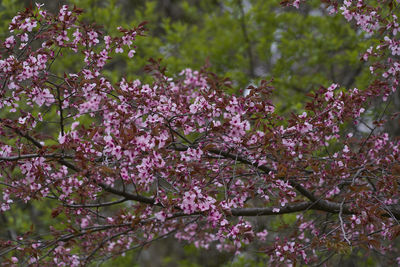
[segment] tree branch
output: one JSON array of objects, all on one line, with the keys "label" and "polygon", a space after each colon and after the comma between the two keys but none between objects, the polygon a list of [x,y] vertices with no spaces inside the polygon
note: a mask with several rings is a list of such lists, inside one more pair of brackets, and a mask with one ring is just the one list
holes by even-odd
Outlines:
[{"label": "tree branch", "polygon": [[238,0],[239,9],[241,14],[240,23],[243,33],[244,39],[246,43],[247,47],[247,51],[249,63],[249,74],[251,78],[255,78],[255,72],[254,59],[252,49],[252,43],[250,40],[245,19],[245,14],[243,5],[242,0]]},{"label": "tree branch", "polygon": [[73,158],[73,156],[71,155],[64,155],[57,153],[53,153],[49,154],[42,154],[44,155],[38,154],[27,154],[15,156],[4,157],[0,157],[0,161],[17,161],[21,159],[28,159],[41,157],[48,158],[58,158],[56,159],[63,158]]},{"label": "tree branch", "polygon": [[[280,208],[280,212],[273,212],[274,207],[262,208],[253,208],[231,209],[232,215],[237,216],[249,216],[272,215],[278,214],[291,213],[306,210],[308,209],[325,211],[331,213],[339,213],[342,209],[342,214],[355,214],[358,212],[352,210],[346,205],[341,206],[341,204],[319,198],[315,196],[300,184],[292,179],[287,181],[301,194],[312,202],[306,202],[290,205]],[[96,184],[108,192],[117,195],[121,196],[128,200],[132,200],[151,205],[163,206],[159,203],[155,204],[155,200],[152,198],[139,195],[133,194],[113,188],[103,183],[96,182]],[[236,155],[231,154],[228,152],[216,149],[210,149],[208,152],[241,162],[254,167],[268,174],[272,169],[265,165],[258,166],[247,159]],[[6,127],[12,129],[17,133],[30,141],[39,148],[42,148],[42,145],[32,137],[20,131],[19,129],[6,125]],[[83,172],[79,168],[68,162],[63,159],[57,159],[58,162],[71,169],[77,172]],[[386,211],[392,214],[395,218],[400,219],[400,209],[393,207],[388,208]],[[179,146],[174,143],[173,148],[178,151],[185,151],[189,148],[186,146]],[[84,175],[88,176],[88,172]]]}]

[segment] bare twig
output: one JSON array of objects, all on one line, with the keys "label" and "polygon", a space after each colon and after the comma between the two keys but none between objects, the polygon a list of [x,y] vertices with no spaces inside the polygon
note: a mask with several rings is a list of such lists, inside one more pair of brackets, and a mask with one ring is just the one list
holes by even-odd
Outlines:
[{"label": "bare twig", "polygon": [[347,236],[346,232],[344,228],[344,224],[342,216],[343,211],[343,207],[345,199],[343,199],[340,205],[339,219],[340,219],[341,228],[343,235],[344,238],[349,245],[350,246],[351,246],[351,242],[350,241],[347,237]]}]

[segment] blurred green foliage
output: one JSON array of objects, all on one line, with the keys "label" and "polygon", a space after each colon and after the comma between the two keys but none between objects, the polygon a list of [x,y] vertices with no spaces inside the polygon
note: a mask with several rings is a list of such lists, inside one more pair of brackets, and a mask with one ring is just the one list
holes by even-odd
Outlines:
[{"label": "blurred green foliage", "polygon": [[1,0],[0,3],[0,37],[2,40],[6,37],[8,37],[8,25],[12,18],[12,17],[16,15],[18,11],[22,11],[23,5],[21,1],[15,0]]}]

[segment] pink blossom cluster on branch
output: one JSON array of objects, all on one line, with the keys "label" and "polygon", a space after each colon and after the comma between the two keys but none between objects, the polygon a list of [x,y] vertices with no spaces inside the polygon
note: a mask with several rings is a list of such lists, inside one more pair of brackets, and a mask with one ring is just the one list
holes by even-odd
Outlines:
[{"label": "pink blossom cluster on branch", "polygon": [[[66,219],[46,235],[22,233],[14,239],[0,241],[0,253],[8,264],[49,264],[77,266],[98,260],[104,260],[169,236],[192,243],[199,247],[238,252],[251,245],[268,255],[271,264],[318,263],[320,251],[337,251],[352,247],[372,248],[387,255],[388,263],[396,260],[397,248],[389,243],[400,233],[399,222],[400,216],[398,183],[400,150],[399,143],[387,134],[375,131],[363,138],[353,138],[351,133],[346,133],[346,123],[356,123],[374,98],[389,97],[397,86],[398,64],[393,57],[398,45],[394,37],[398,26],[390,6],[369,7],[362,1],[345,1],[340,9],[348,20],[355,18],[357,26],[366,31],[376,31],[383,25],[387,34],[381,46],[367,51],[363,58],[374,56],[379,60],[372,67],[375,73],[384,73],[366,89],[341,90],[338,84],[320,88],[311,94],[304,113],[285,119],[278,115],[269,99],[272,92],[271,82],[262,81],[259,87],[249,87],[250,93],[245,96],[231,96],[224,91],[231,83],[203,69],[199,71],[188,69],[173,77],[167,76],[159,61],[153,60],[146,70],[153,74],[154,83],[148,84],[123,78],[115,85],[102,72],[115,54],[127,52],[130,59],[135,53],[134,41],[145,31],[144,23],[133,29],[118,28],[121,36],[108,36],[93,25],[88,25],[77,19],[82,10],[63,6],[55,16],[47,12],[39,5],[18,14],[10,25],[10,36],[1,43],[0,66],[0,144],[1,212],[7,213],[16,202],[49,201],[57,204],[48,220],[55,220],[62,215]],[[296,222],[278,236],[269,234],[267,229],[255,227],[254,220],[264,216],[281,216],[288,213],[296,213]],[[52,64],[69,53],[82,54],[82,68],[73,73],[66,70],[62,75],[52,72]]]}]

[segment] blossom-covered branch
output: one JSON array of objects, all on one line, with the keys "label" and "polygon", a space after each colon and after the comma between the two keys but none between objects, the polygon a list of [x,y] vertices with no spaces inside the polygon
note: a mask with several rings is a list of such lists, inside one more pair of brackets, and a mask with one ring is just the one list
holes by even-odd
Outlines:
[{"label": "blossom-covered branch", "polygon": [[[286,119],[278,115],[271,100],[272,82],[262,81],[258,87],[250,85],[247,96],[235,96],[225,92],[231,83],[204,69],[197,71],[186,69],[176,75],[167,75],[160,61],[151,60],[146,70],[154,76],[154,83],[144,84],[138,80],[130,81],[125,78],[114,84],[106,77],[104,70],[116,54],[125,53],[134,61],[135,39],[143,35],[145,22],[132,29],[118,28],[120,36],[110,36],[92,25],[88,25],[78,19],[82,9],[63,6],[57,14],[50,14],[39,5],[16,15],[9,26],[10,36],[1,44],[0,65],[0,189],[1,193],[0,210],[5,213],[14,208],[15,202],[51,201],[55,206],[49,219],[56,222],[61,214],[65,220],[59,227],[52,227],[48,236],[18,233],[18,237],[0,241],[0,253],[6,263],[49,264],[77,266],[126,252],[170,235],[181,241],[192,242],[198,247],[237,252],[251,245],[263,249],[273,265],[282,262],[288,264],[317,262],[320,250],[341,249],[345,246],[373,247],[388,256],[389,261],[395,261],[396,246],[384,246],[386,241],[398,237],[400,218],[398,180],[400,172],[400,147],[395,138],[374,128],[365,136],[354,137],[345,125],[359,122],[375,99],[390,100],[398,84],[397,42],[395,38],[398,26],[392,6],[369,7],[361,1],[345,1],[341,5],[331,1],[330,11],[341,10],[347,20],[355,19],[357,27],[372,34],[382,27],[388,34],[379,46],[362,52],[362,60],[377,59],[371,66],[373,81],[367,88],[345,89],[336,84],[318,88],[311,94],[302,114],[293,114]],[[278,236],[268,235],[267,228],[258,229],[254,223],[261,215],[282,216],[294,212],[292,227]],[[78,69],[58,74],[51,71],[53,63],[71,53],[79,53],[83,56]],[[389,115],[386,107],[375,124],[380,126]],[[284,1],[298,6],[301,1]]]}]

